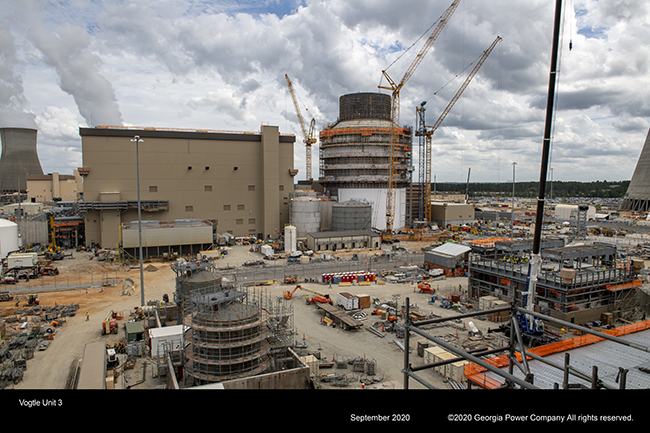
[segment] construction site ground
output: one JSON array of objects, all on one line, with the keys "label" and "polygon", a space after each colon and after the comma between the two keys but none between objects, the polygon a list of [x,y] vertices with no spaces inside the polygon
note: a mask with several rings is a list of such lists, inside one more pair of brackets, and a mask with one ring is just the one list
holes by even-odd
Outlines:
[{"label": "construction site ground", "polygon": [[[73,252],[74,256],[55,262],[61,273],[55,277],[48,276],[6,287],[13,295],[38,293],[41,306],[64,305],[78,305],[77,314],[55,327],[54,337],[46,350],[35,351],[34,357],[26,362],[27,366],[21,381],[12,386],[19,390],[60,390],[69,388],[86,344],[97,340],[113,345],[124,338],[124,324],[140,304],[139,266],[102,262],[97,262],[90,252]],[[314,354],[324,363],[333,362],[335,366],[319,369],[323,378],[337,376],[343,380],[317,382],[317,388],[359,388],[404,389],[404,376],[401,371],[404,365],[404,351],[396,342],[395,333],[385,332],[381,325],[374,327],[384,334],[383,338],[367,330],[377,321],[385,323],[382,318],[371,314],[373,306],[365,310],[366,317],[360,330],[348,330],[327,326],[322,321],[323,315],[316,307],[305,302],[306,292],[298,290],[288,302],[293,303],[296,351],[302,354]],[[334,300],[338,292],[369,295],[371,299],[390,300],[396,298],[402,306],[408,297],[413,310],[424,315],[432,313],[439,316],[455,315],[455,311],[442,308],[439,302],[430,305],[431,295],[418,292],[416,283],[355,285],[343,287],[318,283],[304,283],[310,288],[330,294]],[[145,300],[161,300],[166,293],[172,300],[175,287],[175,274],[170,268],[170,262],[154,262],[144,265]],[[136,359],[135,368],[125,370],[121,368],[117,387],[131,387],[135,389],[165,389],[165,382],[157,373],[155,362],[144,357]],[[433,335],[441,336],[448,340],[468,340],[468,322],[472,322],[488,339],[487,329],[499,325],[475,317],[427,330]],[[344,371],[335,363],[360,358],[373,362],[377,369],[371,378],[354,372],[350,365]],[[466,288],[467,278],[457,277],[433,282],[438,295],[447,295]],[[259,254],[251,252],[248,246],[237,246],[229,249],[228,262],[232,265],[259,258]],[[119,330],[117,334],[102,335],[102,322],[112,311],[122,313],[124,318],[118,321]],[[453,387],[432,369],[418,373],[437,388]],[[415,366],[423,364],[423,358],[418,356],[417,344],[424,339],[411,336],[410,363]],[[20,306],[16,307],[14,301],[0,303],[0,315],[9,317],[25,304],[25,299],[19,299]],[[282,297],[283,292],[295,286],[278,283],[264,286],[269,295]],[[137,283],[132,294],[123,294],[123,282],[127,277]],[[24,322],[7,323],[6,335],[18,333]],[[425,243],[413,242],[403,246],[418,252]],[[409,380],[409,389],[421,389],[425,387],[414,380]],[[471,343],[480,346],[489,343],[473,337]]]}]

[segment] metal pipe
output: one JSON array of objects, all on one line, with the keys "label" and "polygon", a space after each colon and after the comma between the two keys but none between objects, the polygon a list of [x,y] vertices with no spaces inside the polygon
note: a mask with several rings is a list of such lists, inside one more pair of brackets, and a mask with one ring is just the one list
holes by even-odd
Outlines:
[{"label": "metal pipe", "polygon": [[[404,347],[404,370],[409,372],[410,368],[409,352],[410,344],[410,336],[409,329],[411,321],[410,318],[410,302],[409,298],[406,298],[405,319],[405,324]],[[405,374],[404,379],[404,389],[408,391],[408,378],[409,376]]]},{"label": "metal pipe", "polygon": [[139,143],[144,141],[137,135],[130,141],[134,141],[136,144],[136,166],[137,188],[138,216],[138,225],[139,247],[139,257],[140,275],[141,297],[141,305],[144,306],[145,304],[144,288],[143,267],[143,256],[142,241],[141,226],[142,222],[141,215],[140,182],[139,169]]},{"label": "metal pipe", "polygon": [[425,338],[436,341],[436,344],[438,344],[447,350],[461,356],[465,359],[475,363],[496,374],[524,388],[531,389],[541,389],[533,385],[512,375],[505,373],[500,369],[468,353],[464,352],[456,347],[436,338],[435,337],[416,328],[410,327],[409,329]]},{"label": "metal pipe", "polygon": [[504,307],[487,310],[484,310],[479,312],[475,312],[460,314],[452,316],[418,321],[413,322],[413,326],[421,326],[431,324],[435,324],[458,319],[470,317],[475,317],[478,315],[487,315],[505,311],[509,311],[513,308],[509,306],[508,307]]},{"label": "metal pipe", "polygon": [[[463,356],[447,360],[433,363],[425,364],[420,366],[410,367],[410,371],[416,372],[422,370],[433,368],[438,366],[456,362],[464,360]],[[506,350],[506,348],[502,348],[498,349],[487,350],[483,349],[477,349],[467,352],[475,356],[480,357],[500,353]]]},{"label": "metal pipe", "polygon": [[549,316],[543,314],[514,306],[515,310],[537,317],[544,320],[581,331],[597,336],[604,339],[608,340],[650,353],[650,347],[641,345],[604,333],[588,328],[568,322]]}]

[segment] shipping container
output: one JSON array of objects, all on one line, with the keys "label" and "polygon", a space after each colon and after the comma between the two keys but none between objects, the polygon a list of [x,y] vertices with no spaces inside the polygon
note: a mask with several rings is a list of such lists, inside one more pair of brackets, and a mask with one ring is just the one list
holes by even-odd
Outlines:
[{"label": "shipping container", "polygon": [[346,310],[359,309],[359,300],[356,296],[351,294],[347,292],[341,292],[337,294],[337,305],[340,306]]},{"label": "shipping container", "polygon": [[370,295],[364,294],[358,294],[357,297],[359,301],[359,308],[363,309],[366,308],[370,308],[371,304],[371,299]]}]

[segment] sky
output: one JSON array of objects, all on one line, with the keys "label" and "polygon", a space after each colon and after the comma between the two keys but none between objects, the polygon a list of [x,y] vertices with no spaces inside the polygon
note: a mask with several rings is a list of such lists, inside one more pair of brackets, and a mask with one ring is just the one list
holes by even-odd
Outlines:
[{"label": "sky", "polygon": [[[296,180],[305,179],[305,147],[285,76],[289,75],[305,120],[315,119],[317,131],[337,121],[339,96],[352,92],[389,92],[378,87],[388,85],[382,71],[399,82],[453,0],[271,0],[248,1],[226,0],[4,0],[0,13],[0,127],[38,128],[38,153],[44,172],[68,174],[83,165],[79,128],[102,125],[242,131],[259,131],[262,125],[278,126],[281,133],[296,134],[294,165],[300,170]],[[539,180],[548,88],[555,2],[551,0],[463,0],[400,91],[400,125],[416,128],[416,107],[426,100],[426,125],[434,125],[483,53],[498,36],[502,38],[432,136],[432,178],[439,182],[465,182],[471,172],[471,182],[507,182]],[[565,0],[563,13],[549,177],[563,181],[630,180],[650,127],[650,2],[631,0]],[[318,172],[318,144],[312,149],[314,178]],[[414,137],[414,166],[418,169],[418,137]]]}]

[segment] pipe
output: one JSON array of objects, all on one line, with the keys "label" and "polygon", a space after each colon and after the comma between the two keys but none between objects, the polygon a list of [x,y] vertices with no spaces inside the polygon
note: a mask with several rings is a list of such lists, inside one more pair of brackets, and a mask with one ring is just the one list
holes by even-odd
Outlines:
[{"label": "pipe", "polygon": [[537,317],[544,320],[591,334],[595,336],[634,348],[643,351],[650,353],[650,347],[645,346],[604,333],[588,328],[568,322],[546,315],[515,306],[515,310]]}]

